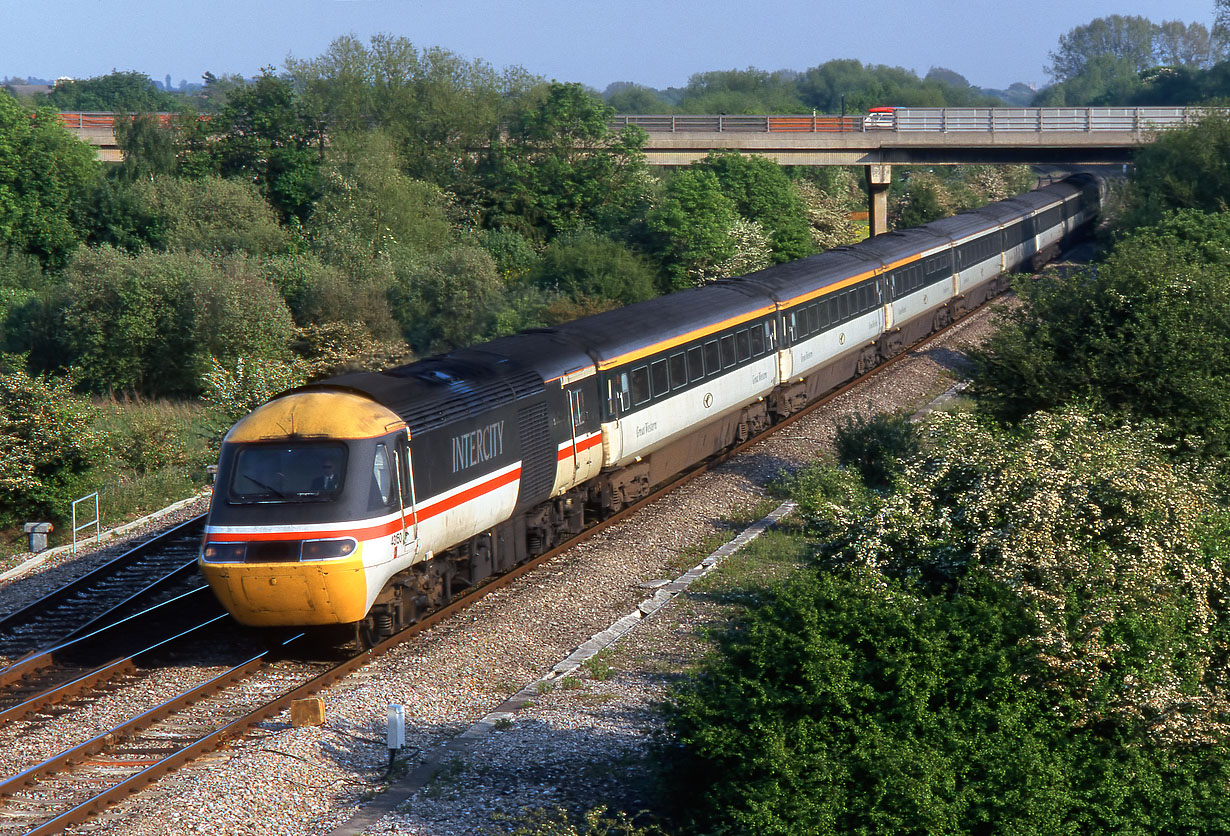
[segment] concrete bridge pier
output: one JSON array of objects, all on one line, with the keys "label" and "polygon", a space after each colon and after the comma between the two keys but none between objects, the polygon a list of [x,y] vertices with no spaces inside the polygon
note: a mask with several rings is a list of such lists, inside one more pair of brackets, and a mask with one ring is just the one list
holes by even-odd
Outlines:
[{"label": "concrete bridge pier", "polygon": [[891,182],[891,164],[870,164],[865,166],[865,172],[869,196],[869,208],[868,225],[870,237],[887,233],[888,193]]}]

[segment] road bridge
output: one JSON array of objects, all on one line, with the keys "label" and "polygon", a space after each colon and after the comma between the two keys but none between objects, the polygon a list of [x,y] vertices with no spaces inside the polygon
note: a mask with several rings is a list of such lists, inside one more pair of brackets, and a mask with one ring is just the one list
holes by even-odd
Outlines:
[{"label": "road bridge", "polygon": [[[763,155],[784,165],[822,165],[863,166],[870,192],[869,222],[872,235],[886,230],[887,194],[893,165],[1023,164],[1075,165],[1128,164],[1135,150],[1155,137],[1158,132],[1195,123],[1208,111],[1202,108],[1144,107],[1134,108],[883,108],[867,116],[776,115],[754,116],[702,115],[620,115],[611,122],[615,129],[635,124],[647,132],[646,157],[651,166],[686,166],[716,150]],[[119,161],[123,158],[114,138],[114,113],[61,113],[64,124],[95,147],[100,160]]]},{"label": "road bridge", "polygon": [[869,224],[872,235],[886,231],[887,197],[893,165],[1024,164],[1076,166],[1130,163],[1135,150],[1152,139],[1161,131],[1191,125],[1204,115],[1206,109],[1170,107],[1127,108],[886,108],[865,117],[792,116],[618,116],[612,126],[636,125],[647,132],[646,157],[653,166],[685,166],[717,150],[763,155],[784,165],[824,165],[863,166],[869,189]]}]

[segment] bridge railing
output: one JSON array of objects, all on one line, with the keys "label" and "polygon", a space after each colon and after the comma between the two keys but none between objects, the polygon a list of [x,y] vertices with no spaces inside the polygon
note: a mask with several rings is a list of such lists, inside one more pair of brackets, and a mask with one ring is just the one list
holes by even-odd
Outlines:
[{"label": "bridge railing", "polygon": [[902,132],[1091,132],[1104,131],[1133,132],[1184,126],[1200,115],[1200,110],[1177,107],[1141,107],[1137,108],[965,108],[901,109],[895,112],[895,130]]},{"label": "bridge railing", "polygon": [[1200,118],[1208,109],[1175,107],[1138,107],[1134,108],[900,108],[893,111],[891,120],[847,116],[803,115],[732,116],[728,115],[619,115],[610,124],[616,130],[626,125],[636,125],[650,133],[758,132],[763,133],[788,132],[986,132],[1144,132],[1188,125]]},{"label": "bridge railing", "polygon": [[861,130],[861,117],[849,117],[814,115],[753,116],[707,115],[622,115],[614,118],[610,123],[612,128],[617,130],[627,125],[636,125],[650,133],[712,132],[836,132]]}]

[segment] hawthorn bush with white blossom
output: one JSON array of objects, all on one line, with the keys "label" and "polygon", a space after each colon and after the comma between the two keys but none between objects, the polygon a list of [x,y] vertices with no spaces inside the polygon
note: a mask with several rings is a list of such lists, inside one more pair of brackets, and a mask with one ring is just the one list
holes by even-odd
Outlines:
[{"label": "hawthorn bush with white blossom", "polygon": [[1073,725],[1113,722],[1134,729],[1153,742],[1168,746],[1208,743],[1222,739],[1230,726],[1227,609],[1230,598],[1224,551],[1217,534],[1227,523],[1200,471],[1171,460],[1149,431],[1120,426],[1074,410],[1030,415],[1016,433],[997,431],[970,415],[940,415],[923,431],[927,453],[907,464],[899,480],[899,491],[841,536],[840,554],[870,576],[915,578],[937,591],[950,588],[962,577],[977,572],[1006,587],[1023,602],[1037,629],[1027,640],[1037,665],[1021,675],[1074,698]]},{"label": "hawthorn bush with white blossom", "polygon": [[92,425],[88,403],[73,394],[70,381],[45,375],[31,375],[23,369],[22,358],[0,358],[0,452],[0,527],[35,520],[60,520],[71,501],[90,490],[90,478],[103,459],[104,440]]},{"label": "hawthorn bush with white blossom", "polygon": [[1152,427],[1131,427],[1073,410],[1034,414],[1009,431],[972,415],[937,414],[919,430],[920,452],[887,464],[888,489],[870,490],[853,466],[817,465],[789,481],[817,564],[774,591],[737,596],[744,606],[715,637],[716,651],[675,688],[665,707],[667,731],[660,750],[681,831],[711,834],[972,834],[1212,834],[1230,831],[1230,702],[1228,694],[1230,515],[1197,465],[1177,464]]}]

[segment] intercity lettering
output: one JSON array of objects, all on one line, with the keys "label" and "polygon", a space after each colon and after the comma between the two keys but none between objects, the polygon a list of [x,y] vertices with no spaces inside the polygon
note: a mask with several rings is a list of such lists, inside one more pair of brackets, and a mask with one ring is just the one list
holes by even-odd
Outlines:
[{"label": "intercity lettering", "polygon": [[503,455],[503,431],[505,422],[502,420],[481,428],[452,438],[452,469],[454,473]]}]

